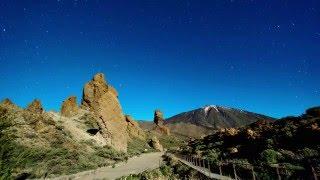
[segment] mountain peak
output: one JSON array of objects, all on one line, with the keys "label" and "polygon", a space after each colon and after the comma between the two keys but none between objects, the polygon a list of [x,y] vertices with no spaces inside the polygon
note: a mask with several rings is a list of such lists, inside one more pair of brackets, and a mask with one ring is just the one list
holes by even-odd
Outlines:
[{"label": "mountain peak", "polygon": [[220,106],[214,105],[207,105],[202,108],[204,110],[205,114],[209,114],[207,113],[212,109],[213,109],[218,112],[219,112],[219,111],[218,107]]}]

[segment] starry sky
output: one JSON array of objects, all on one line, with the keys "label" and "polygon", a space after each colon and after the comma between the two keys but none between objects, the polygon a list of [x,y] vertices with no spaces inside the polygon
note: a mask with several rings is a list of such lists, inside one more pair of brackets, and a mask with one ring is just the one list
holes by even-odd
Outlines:
[{"label": "starry sky", "polygon": [[62,100],[71,95],[76,95],[80,104],[83,85],[97,72],[103,72],[108,80],[119,92],[119,96],[124,112],[140,120],[152,119],[154,109],[159,108],[163,111],[166,117],[210,104],[214,104],[243,109],[275,117],[302,114],[306,108],[320,104],[320,0],[314,0],[227,0],[160,0],[139,1],[107,0],[0,0],[0,84],[1,88],[0,99],[7,97],[23,108],[35,98],[40,98],[46,110],[59,110]]}]

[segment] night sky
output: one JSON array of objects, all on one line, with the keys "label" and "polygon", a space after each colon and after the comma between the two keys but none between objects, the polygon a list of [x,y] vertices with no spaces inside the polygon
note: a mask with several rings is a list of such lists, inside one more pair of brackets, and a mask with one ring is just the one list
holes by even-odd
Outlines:
[{"label": "night sky", "polygon": [[59,110],[61,103],[67,96],[76,95],[80,104],[83,85],[97,72],[103,72],[108,80],[119,92],[119,96],[124,112],[132,115],[136,119],[151,119],[156,108],[163,110],[166,117],[210,104],[214,104],[243,109],[276,117],[302,114],[306,108],[320,104],[320,0],[232,0],[227,1],[221,0],[196,1],[178,0],[144,1],[70,0],[0,0],[0,84],[1,88],[0,99],[7,97],[23,108],[35,98],[40,98],[46,110]]}]

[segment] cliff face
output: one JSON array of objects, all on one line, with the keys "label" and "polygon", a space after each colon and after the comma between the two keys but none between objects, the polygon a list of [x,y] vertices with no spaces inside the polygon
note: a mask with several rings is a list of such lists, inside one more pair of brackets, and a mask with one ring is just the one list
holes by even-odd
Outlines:
[{"label": "cliff face", "polygon": [[[110,145],[116,149],[122,151],[127,152],[127,144],[130,137],[130,132],[135,132],[139,131],[141,133],[133,134],[131,135],[135,136],[139,136],[142,134],[139,130],[138,124],[132,123],[134,121],[132,119],[128,120],[124,115],[118,98],[118,94],[116,90],[110,85],[106,81],[103,74],[99,73],[94,76],[92,80],[85,84],[83,91],[82,107],[88,110],[93,112],[97,118],[103,137],[108,140]],[[130,131],[128,131],[128,126],[130,126]]]}]

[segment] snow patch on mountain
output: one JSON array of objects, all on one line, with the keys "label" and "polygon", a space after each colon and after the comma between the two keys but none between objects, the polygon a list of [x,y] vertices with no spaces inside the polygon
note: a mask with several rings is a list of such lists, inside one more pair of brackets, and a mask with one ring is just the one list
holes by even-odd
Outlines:
[{"label": "snow patch on mountain", "polygon": [[203,109],[206,115],[207,115],[209,111],[213,108],[218,112],[219,112],[219,110],[217,106],[215,105],[210,105],[203,107]]}]

